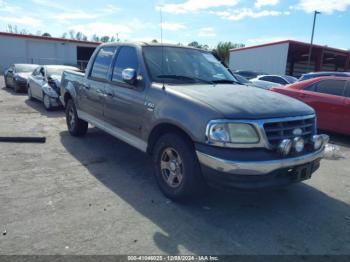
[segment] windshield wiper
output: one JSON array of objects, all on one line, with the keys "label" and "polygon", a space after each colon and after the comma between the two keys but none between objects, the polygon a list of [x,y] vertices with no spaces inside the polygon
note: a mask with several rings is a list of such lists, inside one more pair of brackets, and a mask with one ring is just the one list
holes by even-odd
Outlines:
[{"label": "windshield wiper", "polygon": [[191,80],[196,82],[200,82],[209,84],[213,84],[213,82],[207,80],[194,77],[179,75],[175,75],[169,74],[167,75],[158,75],[157,78],[166,78],[182,80]]},{"label": "windshield wiper", "polygon": [[240,82],[232,80],[224,79],[219,79],[217,80],[211,80],[212,83],[217,84],[226,84],[224,83],[231,84],[241,84]]}]

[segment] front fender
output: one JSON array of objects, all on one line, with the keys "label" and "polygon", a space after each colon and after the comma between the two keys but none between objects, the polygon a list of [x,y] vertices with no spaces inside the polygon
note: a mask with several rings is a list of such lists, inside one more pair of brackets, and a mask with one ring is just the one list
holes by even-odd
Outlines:
[{"label": "front fender", "polygon": [[50,88],[49,84],[45,83],[47,84],[43,85],[42,89],[45,94],[53,98],[58,98],[59,96],[57,92],[51,87]]}]

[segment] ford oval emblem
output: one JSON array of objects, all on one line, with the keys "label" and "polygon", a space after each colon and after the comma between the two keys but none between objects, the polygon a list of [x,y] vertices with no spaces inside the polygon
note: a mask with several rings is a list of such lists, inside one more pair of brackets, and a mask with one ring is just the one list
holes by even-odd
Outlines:
[{"label": "ford oval emblem", "polygon": [[301,136],[303,134],[303,130],[301,128],[297,128],[293,130],[293,135],[296,136]]}]

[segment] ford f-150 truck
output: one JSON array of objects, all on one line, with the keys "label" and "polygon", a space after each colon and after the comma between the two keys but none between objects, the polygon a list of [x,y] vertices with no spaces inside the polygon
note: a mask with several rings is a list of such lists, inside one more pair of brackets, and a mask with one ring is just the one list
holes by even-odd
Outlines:
[{"label": "ford f-150 truck", "polygon": [[61,88],[61,100],[66,109],[66,119],[69,132],[74,136],[82,136],[86,134],[89,123],[142,151],[152,156],[156,180],[162,192],[171,199],[180,200],[199,194],[208,185],[246,189],[281,186],[308,179],[319,167],[328,138],[326,135],[317,135],[316,119],[314,110],[300,101],[275,93],[257,88],[238,85],[233,75],[209,52],[193,48],[167,45],[140,43],[114,43],[101,45],[96,49],[89,62],[85,74],[67,71],[63,73]]}]

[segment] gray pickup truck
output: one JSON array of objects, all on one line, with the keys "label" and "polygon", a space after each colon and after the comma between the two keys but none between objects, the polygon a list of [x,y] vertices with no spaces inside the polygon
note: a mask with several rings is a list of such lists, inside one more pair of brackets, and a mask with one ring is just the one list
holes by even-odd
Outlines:
[{"label": "gray pickup truck", "polygon": [[153,157],[156,180],[162,192],[171,199],[179,200],[200,194],[207,185],[247,189],[280,186],[309,179],[318,168],[328,139],[327,135],[317,135],[316,120],[314,110],[301,102],[279,94],[257,88],[239,85],[233,75],[209,52],[192,48],[168,45],[140,43],[115,43],[100,45],[94,53],[84,74],[76,72],[64,71],[61,86],[61,100],[66,109],[66,117],[69,133],[74,136],[82,136],[86,134],[89,123]]}]

